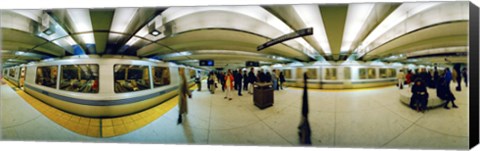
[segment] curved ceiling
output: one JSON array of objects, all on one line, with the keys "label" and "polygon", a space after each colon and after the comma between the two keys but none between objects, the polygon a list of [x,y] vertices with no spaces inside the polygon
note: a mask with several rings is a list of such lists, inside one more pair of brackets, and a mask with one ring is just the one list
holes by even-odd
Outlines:
[{"label": "curved ceiling", "polygon": [[[350,4],[249,6],[224,6],[145,8],[67,9],[39,10],[1,10],[2,56],[2,66],[11,66],[44,59],[77,55],[126,55],[170,61],[197,67],[200,59],[211,59],[219,62],[219,68],[226,65],[235,66],[243,66],[245,61],[259,61],[264,64],[285,63],[297,61],[308,62],[323,58],[327,60],[342,61],[352,54],[362,60],[387,59],[397,55],[419,51],[435,54],[437,52],[426,50],[468,46],[468,2],[411,2],[407,3],[372,3]],[[261,51],[255,50],[259,45],[278,37],[307,27],[313,27],[315,34],[282,42]],[[394,61],[408,62],[408,58],[400,57]],[[160,31],[159,35],[154,35],[152,31]]]}]

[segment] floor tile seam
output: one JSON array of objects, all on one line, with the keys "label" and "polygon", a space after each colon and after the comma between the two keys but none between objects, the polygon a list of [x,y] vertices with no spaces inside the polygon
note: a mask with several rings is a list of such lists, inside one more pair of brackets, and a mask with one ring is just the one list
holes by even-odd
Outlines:
[{"label": "floor tile seam", "polygon": [[425,129],[429,130],[433,132],[439,133],[443,135],[451,136],[456,137],[469,137],[467,136],[453,135],[440,132],[423,126],[418,124],[417,122],[424,117],[424,114],[423,114],[418,118],[416,119],[418,120],[413,121],[404,117],[396,112],[395,112],[384,105],[379,103],[382,106],[391,112],[408,121],[412,122],[413,125],[416,125]]},{"label": "floor tile seam", "polygon": [[5,127],[2,127],[2,129],[6,129],[13,128],[24,125],[33,121],[41,117],[43,115],[39,115],[27,121],[23,122],[22,123],[9,126]]},{"label": "floor tile seam", "polygon": [[334,136],[333,141],[333,145],[335,148],[336,144],[336,132],[337,126],[336,128],[337,123],[336,125],[337,121],[337,107],[336,109],[337,101],[338,97],[336,93],[334,96],[334,114],[333,112],[334,116],[334,129],[333,138]]},{"label": "floor tile seam", "polygon": [[[409,129],[413,127],[414,124],[415,126],[415,123],[413,122],[411,123],[410,123],[408,127],[403,130],[403,131],[399,133],[394,137],[379,147],[384,147],[399,137],[403,134]],[[415,122],[419,120],[417,118],[417,120]]]},{"label": "floor tile seam", "polygon": [[440,131],[438,131],[434,129],[429,128],[418,124],[419,123],[414,123],[414,125],[415,125],[422,128],[427,130],[433,132],[443,135],[454,137],[461,138],[469,138],[469,136],[454,135],[445,133]]},{"label": "floor tile seam", "polygon": [[208,124],[207,133],[207,137],[206,144],[210,144],[210,137],[211,125],[211,121],[212,115],[211,117],[212,112],[212,108],[213,102],[212,97],[214,96],[210,95],[210,100],[209,98],[210,104],[209,111]]},{"label": "floor tile seam", "polygon": [[[256,118],[260,120],[258,121],[262,123],[266,126],[272,131],[283,139],[287,142],[291,144],[289,145],[293,145],[293,143],[291,142],[282,135],[280,134],[276,131],[269,125],[257,115],[255,114],[253,115],[256,117],[258,117]],[[284,110],[283,108],[282,111]]]}]

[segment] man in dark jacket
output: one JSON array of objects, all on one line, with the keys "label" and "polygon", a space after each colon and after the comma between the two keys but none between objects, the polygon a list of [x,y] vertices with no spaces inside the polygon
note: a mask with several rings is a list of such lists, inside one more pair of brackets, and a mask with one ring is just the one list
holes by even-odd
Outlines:
[{"label": "man in dark jacket", "polygon": [[253,94],[253,84],[256,80],[256,77],[254,73],[254,68],[251,68],[250,72],[248,73],[248,77],[249,85],[248,92],[251,94]]},{"label": "man in dark jacket", "polygon": [[242,81],[243,77],[241,71],[241,69],[238,69],[238,72],[236,72],[234,79],[235,84],[234,84],[237,88],[238,92],[238,96],[242,96],[241,92],[242,88]]},{"label": "man in dark jacket", "polygon": [[243,81],[244,87],[243,85],[243,90],[246,91],[248,90],[248,84],[249,82],[246,70],[244,70],[243,72],[243,76],[242,74],[244,80]]}]

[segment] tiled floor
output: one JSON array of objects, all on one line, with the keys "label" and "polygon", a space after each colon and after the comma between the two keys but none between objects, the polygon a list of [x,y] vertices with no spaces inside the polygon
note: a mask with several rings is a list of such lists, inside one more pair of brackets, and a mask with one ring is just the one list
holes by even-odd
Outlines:
[{"label": "tiled floor", "polygon": [[[302,90],[297,88],[288,88],[284,90],[275,92],[275,101],[273,106],[262,110],[253,105],[252,96],[246,93],[241,96],[233,95],[233,100],[229,101],[222,98],[226,95],[218,88],[213,96],[207,91],[204,83],[202,91],[193,93],[193,98],[188,101],[188,113],[183,124],[177,125],[178,108],[176,104],[177,100],[173,99],[167,103],[174,107],[161,116],[155,117],[134,116],[121,121],[109,120],[102,120],[102,124],[111,124],[149,119],[154,120],[143,127],[116,127],[102,129],[103,135],[120,133],[122,135],[105,138],[98,138],[80,135],[53,122],[47,116],[43,115],[16,94],[12,89],[5,85],[1,87],[2,95],[2,131],[3,139],[14,140],[74,141],[103,142],[126,142],[149,143],[178,144],[199,144],[293,146],[298,145],[298,131],[297,127],[300,121]],[[399,91],[395,86],[370,89],[338,91],[322,90],[309,90],[309,97],[310,108],[309,119],[312,131],[312,142],[314,146],[331,147],[402,148],[453,149],[467,149],[468,143],[468,93],[465,87],[462,92],[453,92],[457,98],[456,104],[461,108],[448,110],[441,108],[432,109],[424,113],[419,113],[410,109],[399,101]],[[96,122],[74,119],[78,122],[91,125]],[[153,110],[148,113],[157,112]]]}]

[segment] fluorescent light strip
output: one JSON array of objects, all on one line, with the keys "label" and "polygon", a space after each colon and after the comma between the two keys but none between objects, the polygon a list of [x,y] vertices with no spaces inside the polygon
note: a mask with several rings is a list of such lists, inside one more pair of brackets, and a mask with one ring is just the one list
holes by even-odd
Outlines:
[{"label": "fluorescent light strip", "polygon": [[307,27],[312,27],[314,28],[314,32],[313,37],[317,42],[323,50],[324,54],[331,55],[331,51],[328,40],[323,22],[320,11],[317,5],[292,5],[292,6]]},{"label": "fluorescent light strip", "polygon": [[401,5],[393,12],[378,25],[367,37],[361,44],[358,49],[356,49],[357,52],[369,46],[372,42],[391,29],[408,18],[415,15],[416,14],[442,3],[436,2],[429,2],[427,3],[405,3]]},{"label": "fluorescent light strip", "polygon": [[366,23],[366,21],[368,17],[371,13],[375,5],[373,4],[349,4],[348,9],[346,21],[343,35],[342,44],[340,51],[341,53],[345,53],[351,50],[352,44],[356,39],[358,35],[362,32],[361,29]]},{"label": "fluorescent light strip", "polygon": [[[90,18],[90,14],[88,9],[68,9],[66,10],[69,17],[70,22],[71,22],[74,29],[73,29],[75,33],[86,32],[92,31],[92,23]],[[89,44],[93,44],[95,43],[94,36],[93,34],[82,34],[80,36],[84,43]]]},{"label": "fluorescent light strip", "polygon": [[[168,22],[174,20],[183,16],[189,15],[195,13],[206,11],[224,11],[236,13],[248,16],[256,19],[270,25],[274,27],[282,33],[287,34],[293,32],[291,28],[282,21],[273,15],[263,8],[259,6],[215,6],[211,7],[172,7],[165,10],[162,14],[165,18],[165,22]],[[317,53],[310,44],[300,37],[294,40],[303,46],[304,50],[301,50],[308,55],[317,54]],[[253,28],[249,31],[255,31]],[[274,36],[270,38],[275,38]],[[282,35],[277,35],[280,36]]]},{"label": "fluorescent light strip", "polygon": [[112,23],[111,28],[110,30],[114,32],[124,33],[128,26],[131,22],[134,17],[137,13],[138,8],[116,8],[115,11]]}]

